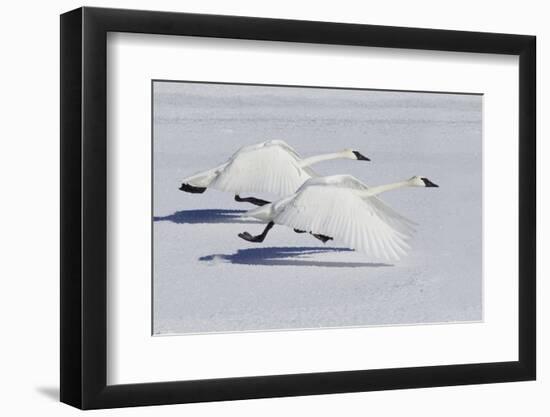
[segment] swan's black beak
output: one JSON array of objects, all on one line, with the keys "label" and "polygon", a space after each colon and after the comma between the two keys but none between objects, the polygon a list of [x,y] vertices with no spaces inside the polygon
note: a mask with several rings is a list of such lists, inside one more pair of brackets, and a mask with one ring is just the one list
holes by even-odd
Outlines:
[{"label": "swan's black beak", "polygon": [[439,187],[438,185],[430,181],[429,179],[425,178],[421,178],[425,185],[425,187]]},{"label": "swan's black beak", "polygon": [[185,192],[194,193],[203,193],[206,191],[206,187],[197,187],[184,183],[183,182],[179,189],[180,190]]},{"label": "swan's black beak", "polygon": [[357,160],[370,161],[370,159],[363,155],[361,153],[357,151],[353,151],[353,153],[355,156]]}]

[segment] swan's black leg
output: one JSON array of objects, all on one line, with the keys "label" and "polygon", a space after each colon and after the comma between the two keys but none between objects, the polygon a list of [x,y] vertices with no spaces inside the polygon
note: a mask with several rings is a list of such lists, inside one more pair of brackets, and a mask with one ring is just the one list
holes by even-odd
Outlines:
[{"label": "swan's black leg", "polygon": [[310,232],[314,237],[320,240],[324,243],[325,243],[330,240],[333,240],[333,238],[325,235],[312,233]]},{"label": "swan's black leg", "polygon": [[294,232],[299,233],[306,233],[306,231],[298,229],[294,229],[293,228]]},{"label": "swan's black leg", "polygon": [[205,192],[207,188],[205,187],[197,187],[184,183],[182,183],[182,184],[179,189],[179,190],[191,193],[203,193]]},{"label": "swan's black leg", "polygon": [[235,195],[235,201],[240,202],[248,202],[255,205],[260,206],[261,206],[271,203],[268,201],[252,197],[245,198],[241,198],[239,195]]},{"label": "swan's black leg", "polygon": [[254,236],[247,232],[240,233],[238,236],[245,240],[252,242],[258,242],[256,243],[263,242],[263,241],[267,235],[270,229],[274,226],[274,222],[269,222],[262,233],[260,235]]}]

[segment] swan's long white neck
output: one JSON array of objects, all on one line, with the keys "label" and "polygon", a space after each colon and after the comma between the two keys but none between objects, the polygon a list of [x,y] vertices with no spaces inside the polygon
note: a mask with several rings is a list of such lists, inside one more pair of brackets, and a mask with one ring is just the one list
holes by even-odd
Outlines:
[{"label": "swan's long white neck", "polygon": [[340,159],[350,159],[346,152],[336,152],[334,153],[330,153],[313,156],[306,158],[301,160],[300,165],[302,167],[309,166],[321,162],[329,160]]},{"label": "swan's long white neck", "polygon": [[389,191],[401,188],[412,186],[409,180],[405,180],[407,181],[402,181],[388,184],[374,187],[372,187],[361,193],[366,197],[373,196]]}]

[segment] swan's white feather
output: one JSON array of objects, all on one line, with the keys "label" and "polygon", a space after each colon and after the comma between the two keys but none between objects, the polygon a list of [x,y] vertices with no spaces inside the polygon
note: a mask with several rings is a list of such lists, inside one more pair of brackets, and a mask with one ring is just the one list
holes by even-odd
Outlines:
[{"label": "swan's white feather", "polygon": [[211,183],[215,180],[224,169],[227,165],[227,162],[212,169],[205,171],[200,172],[191,176],[184,178],[181,182],[191,185],[195,187],[209,187]]},{"label": "swan's white feather", "polygon": [[[361,191],[367,190],[368,186],[353,176],[344,174],[345,175],[336,175],[317,177],[311,179],[304,183],[300,188],[303,189],[307,187],[316,185],[325,186],[335,186],[341,188],[346,188]],[[301,190],[299,189],[298,188],[297,192]]]},{"label": "swan's white feather", "polygon": [[[416,223],[400,214],[393,209],[376,196],[370,196],[366,197],[362,196],[363,199],[373,205],[383,220],[396,228],[401,232],[409,235],[415,231],[414,227]],[[315,185],[328,186],[333,186],[341,188],[345,188],[358,191],[365,191],[369,189],[367,185],[352,175],[335,175],[329,176],[313,178],[304,183],[299,190]]]},{"label": "swan's white feather", "polygon": [[405,254],[409,246],[407,242],[412,236],[413,230],[411,221],[400,215],[376,197],[366,197],[357,191],[367,191],[367,186],[349,175],[315,178],[305,183],[293,196],[250,211],[246,214],[263,220],[271,220],[278,224],[329,236],[344,243],[349,247],[375,257],[396,260]]},{"label": "swan's white feather", "polygon": [[292,148],[282,141],[270,141],[259,144],[247,146],[242,148],[232,156],[225,166],[210,183],[208,187],[223,191],[233,192],[237,194],[247,192],[268,193],[280,196],[292,195],[301,185],[315,174],[311,169],[307,170],[299,166],[300,157]]}]

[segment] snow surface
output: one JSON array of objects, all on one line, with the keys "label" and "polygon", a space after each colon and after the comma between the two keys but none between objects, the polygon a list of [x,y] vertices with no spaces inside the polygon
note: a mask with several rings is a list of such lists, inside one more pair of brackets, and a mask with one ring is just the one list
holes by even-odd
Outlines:
[{"label": "snow surface", "polygon": [[[154,215],[153,334],[220,332],[471,321],[482,320],[482,95],[439,94],[161,82],[154,82]],[[264,225],[238,216],[253,205],[234,202],[231,194],[208,190],[203,194],[191,194],[178,191],[182,178],[222,163],[241,146],[271,139],[285,140],[304,157],[349,148],[357,149],[373,162],[343,160],[325,162],[314,166],[320,175],[350,174],[373,186],[422,175],[439,184],[440,188],[410,188],[384,194],[382,198],[396,210],[419,224],[408,256],[391,265],[350,250],[331,240],[325,244],[306,234],[297,234],[285,227],[275,226],[262,244],[249,243],[236,236],[241,232],[260,233]]]}]

